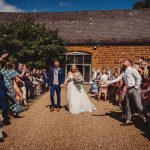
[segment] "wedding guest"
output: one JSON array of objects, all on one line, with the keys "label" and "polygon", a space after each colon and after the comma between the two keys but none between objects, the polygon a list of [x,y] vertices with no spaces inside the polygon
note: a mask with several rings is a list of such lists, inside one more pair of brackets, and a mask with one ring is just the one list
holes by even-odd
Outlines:
[{"label": "wedding guest", "polygon": [[113,74],[111,68],[107,66],[106,69],[108,70],[106,71],[108,75],[108,79],[111,80],[113,79]]},{"label": "wedding guest", "polygon": [[[117,103],[115,102],[119,101],[119,97],[122,96],[119,94],[122,94],[117,92],[119,88],[120,84],[120,81],[113,84],[113,91],[115,95],[115,99],[114,103]],[[118,78],[116,77],[120,76],[121,72],[121,68],[119,67],[115,67],[114,72],[114,78]]]},{"label": "wedding guest", "polygon": [[145,114],[146,120],[144,121],[148,122],[149,119],[150,121],[150,114],[149,116],[150,112],[150,66],[144,59],[144,62],[142,62],[141,66],[143,66],[143,70],[142,81],[141,89],[142,87],[142,94],[141,94],[143,102],[144,112],[144,116]]},{"label": "wedding guest", "polygon": [[41,91],[42,93],[42,89],[43,79],[42,74],[40,70],[37,70],[36,73],[36,81],[38,82],[37,89],[36,88],[37,95],[40,95]]},{"label": "wedding guest", "polygon": [[97,91],[98,91],[96,96],[94,97],[98,98],[99,93],[98,93],[100,90],[99,82],[101,78],[102,74],[102,68],[98,68],[100,69],[97,69],[97,75],[96,79],[97,83]]},{"label": "wedding guest", "polygon": [[98,71],[97,69],[93,69],[93,74],[91,80],[92,85],[91,86],[91,91],[96,97],[98,93],[97,77]]},{"label": "wedding guest", "polygon": [[20,75],[20,80],[22,81],[18,81],[18,85],[21,90],[24,102],[25,105],[27,105],[26,95],[26,91],[25,82],[24,82],[26,77],[24,76],[26,76],[25,71],[26,73],[26,66],[20,63],[18,65],[18,69],[16,70]]},{"label": "wedding guest", "polygon": [[[116,93],[118,97],[119,105],[119,106],[122,110],[122,115],[121,119],[122,121],[126,120],[127,117],[125,116],[127,116],[126,111],[126,97],[127,89],[124,81],[123,80],[119,82],[119,87]],[[126,69],[123,65],[120,69],[120,74],[121,74],[126,71],[124,70]]]},{"label": "wedding guest", "polygon": [[7,62],[5,66],[6,67],[1,69],[1,73],[4,77],[5,84],[8,90],[7,94],[8,94],[10,102],[11,101],[13,108],[14,106],[13,111],[14,118],[15,117],[19,117],[18,115],[21,110],[22,112],[22,108],[17,102],[17,101],[14,88],[14,81],[13,81],[16,77],[20,77],[20,76],[17,71],[14,70],[15,66],[12,62]]},{"label": "wedding guest", "polygon": [[35,68],[33,68],[31,73],[32,75],[32,76],[36,77],[36,73],[37,69]]},{"label": "wedding guest", "polygon": [[[2,109],[2,113],[3,121],[2,123],[5,125],[7,125],[11,124],[10,119],[8,113],[9,115],[9,106],[10,108],[8,99],[7,95],[7,92],[8,90],[6,86],[5,85],[4,77],[3,76],[1,72],[1,70],[0,73],[0,108]],[[7,54],[9,53],[4,53],[0,58],[0,62],[9,55]],[[3,66],[0,66],[0,70],[3,69],[1,67]]]},{"label": "wedding guest", "polygon": [[100,100],[101,95],[104,94],[105,98],[104,100],[106,101],[107,99],[107,85],[104,85],[100,83],[107,82],[108,82],[108,79],[109,77],[106,72],[106,69],[103,69],[102,72],[102,74],[100,78],[99,85],[100,86],[99,91],[98,100]]},{"label": "wedding guest", "polygon": [[5,85],[4,79],[2,74],[0,72],[0,108],[2,109],[3,123],[4,124],[6,125],[11,123],[10,122],[9,120],[10,120],[8,113],[9,115],[9,106],[10,108],[9,103],[7,95],[7,92],[8,90],[6,86]]},{"label": "wedding guest", "polygon": [[19,82],[23,82],[24,84],[24,82],[20,80],[20,79],[16,77],[13,81],[15,94],[16,96],[17,102],[21,105],[27,105],[26,102],[24,104],[24,100],[23,93],[21,91],[21,90],[18,85],[19,85]]},{"label": "wedding guest", "polygon": [[4,139],[3,132],[3,125],[0,120],[0,142],[4,142],[4,140],[3,137]]},{"label": "wedding guest", "polygon": [[47,82],[48,78],[46,69],[43,69],[43,76],[44,86],[43,84],[44,91],[48,91],[49,90]]},{"label": "wedding guest", "polygon": [[140,113],[141,112],[142,114],[143,110],[143,106],[141,100],[141,95],[140,95],[141,93],[140,86],[142,78],[141,77],[137,70],[135,68],[131,67],[132,65],[132,61],[128,59],[127,58],[124,62],[124,66],[126,66],[126,68],[125,72],[121,72],[123,73],[118,77],[115,79],[111,81],[106,82],[107,85],[112,84],[121,80],[124,80],[125,83],[127,88],[126,101],[127,120],[126,121],[124,125],[128,125],[132,124],[131,117],[131,103],[134,102]]},{"label": "wedding guest", "polygon": [[33,90],[35,95],[38,95],[37,90],[37,89],[39,85],[38,81],[36,79],[36,74],[33,75],[31,72],[31,81],[33,86]]},{"label": "wedding guest", "polygon": [[[26,85],[27,99],[28,101],[32,101],[28,99],[33,99],[31,100],[35,99],[34,88],[33,87],[32,78],[31,74],[29,70],[27,70],[26,73],[25,85]],[[30,91],[30,96],[29,94]]]}]

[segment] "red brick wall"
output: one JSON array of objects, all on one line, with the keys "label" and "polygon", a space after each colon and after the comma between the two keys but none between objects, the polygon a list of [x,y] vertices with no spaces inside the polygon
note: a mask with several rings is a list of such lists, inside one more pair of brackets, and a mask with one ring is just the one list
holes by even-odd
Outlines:
[{"label": "red brick wall", "polygon": [[133,61],[137,59],[140,55],[141,56],[145,58],[149,58],[150,60],[150,46],[101,46],[99,47],[95,50],[93,50],[93,46],[69,46],[67,47],[68,51],[75,51],[87,52],[92,54],[92,67],[95,68],[105,66],[105,65],[110,66],[115,66],[119,65],[119,60],[124,58],[128,58],[133,60]]}]

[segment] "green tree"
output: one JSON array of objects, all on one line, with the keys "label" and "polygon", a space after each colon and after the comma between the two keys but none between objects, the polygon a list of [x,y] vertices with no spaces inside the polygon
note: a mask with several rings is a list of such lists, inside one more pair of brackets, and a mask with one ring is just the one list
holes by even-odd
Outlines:
[{"label": "green tree", "polygon": [[6,50],[10,53],[10,57],[9,58],[14,60],[17,62],[26,63],[32,67],[45,67],[55,58],[59,58],[57,59],[63,60],[64,52],[65,54],[66,50],[64,46],[64,42],[62,38],[58,36],[58,29],[54,30],[52,30],[48,28],[43,24],[38,24],[40,23],[36,22],[30,18],[26,18],[22,19],[18,19],[15,21],[8,22],[1,24],[0,25],[0,53],[1,53],[5,50]]},{"label": "green tree", "polygon": [[139,1],[133,5],[134,10],[135,9],[146,8],[150,8],[150,0],[141,0]]}]

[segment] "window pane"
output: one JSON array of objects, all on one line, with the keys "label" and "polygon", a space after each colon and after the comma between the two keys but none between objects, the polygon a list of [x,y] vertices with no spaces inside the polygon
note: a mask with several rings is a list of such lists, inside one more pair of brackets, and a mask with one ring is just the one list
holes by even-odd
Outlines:
[{"label": "window pane", "polygon": [[83,55],[75,55],[75,64],[83,64]]},{"label": "window pane", "polygon": [[67,65],[67,75],[69,71],[70,71],[71,65]]},{"label": "window pane", "polygon": [[67,64],[74,64],[74,55],[67,55]]},{"label": "window pane", "polygon": [[84,66],[84,82],[89,82],[90,80],[90,66]]},{"label": "window pane", "polygon": [[78,70],[83,76],[83,65],[77,65]]},{"label": "window pane", "polygon": [[84,64],[91,64],[91,56],[89,55],[84,55]]}]

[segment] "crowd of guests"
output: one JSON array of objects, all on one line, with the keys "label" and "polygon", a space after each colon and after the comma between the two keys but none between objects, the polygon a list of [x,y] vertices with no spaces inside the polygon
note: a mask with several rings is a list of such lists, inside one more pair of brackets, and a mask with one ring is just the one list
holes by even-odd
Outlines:
[{"label": "crowd of guests", "polygon": [[18,118],[22,117],[19,114],[19,113],[28,109],[29,107],[29,102],[34,101],[36,97],[37,96],[42,95],[40,94],[48,90],[47,79],[46,69],[43,69],[31,68],[25,64],[18,63],[20,64],[16,65],[13,65],[15,64],[11,61],[7,61],[5,62],[6,57],[10,54],[4,53],[0,58],[0,109],[2,113],[2,118],[0,124],[0,140],[3,140],[4,134],[2,130],[2,126],[11,124],[11,120],[10,122],[11,117]]},{"label": "crowd of guests", "polygon": [[91,89],[90,89],[93,94],[93,97],[97,99],[97,101],[104,100],[104,101],[108,100],[114,104],[118,104],[122,111],[122,120],[124,121],[123,125],[128,125],[133,124],[134,115],[135,116],[140,116],[144,122],[150,122],[150,63],[143,58],[142,57],[137,60],[138,61],[132,62],[133,61],[127,59],[125,60],[121,60],[120,64],[122,64],[120,66],[112,68],[107,67],[103,67],[98,69],[93,69],[93,73],[91,79]]},{"label": "crowd of guests", "polygon": [[[111,68],[107,67],[103,67],[98,69],[93,69],[93,73],[91,79],[91,89],[90,89],[97,101],[103,100],[106,101],[108,100],[114,104],[118,104],[122,111],[122,119],[125,120],[124,125],[129,125],[133,123],[133,116],[140,116],[145,121],[150,121],[150,63],[143,58],[139,58],[134,64],[132,61],[127,59],[122,61],[121,65],[117,67]],[[40,95],[44,92],[50,90],[47,83],[48,79],[46,69],[31,68],[25,64],[20,63],[16,65],[11,61],[4,61],[9,54],[5,52],[0,58],[0,109],[2,112],[2,118],[3,118],[0,122],[0,140],[3,140],[4,134],[2,130],[2,126],[11,124],[10,120],[12,116],[16,118],[20,117],[19,113],[28,109],[29,105],[28,103],[35,100],[35,97]]]}]

